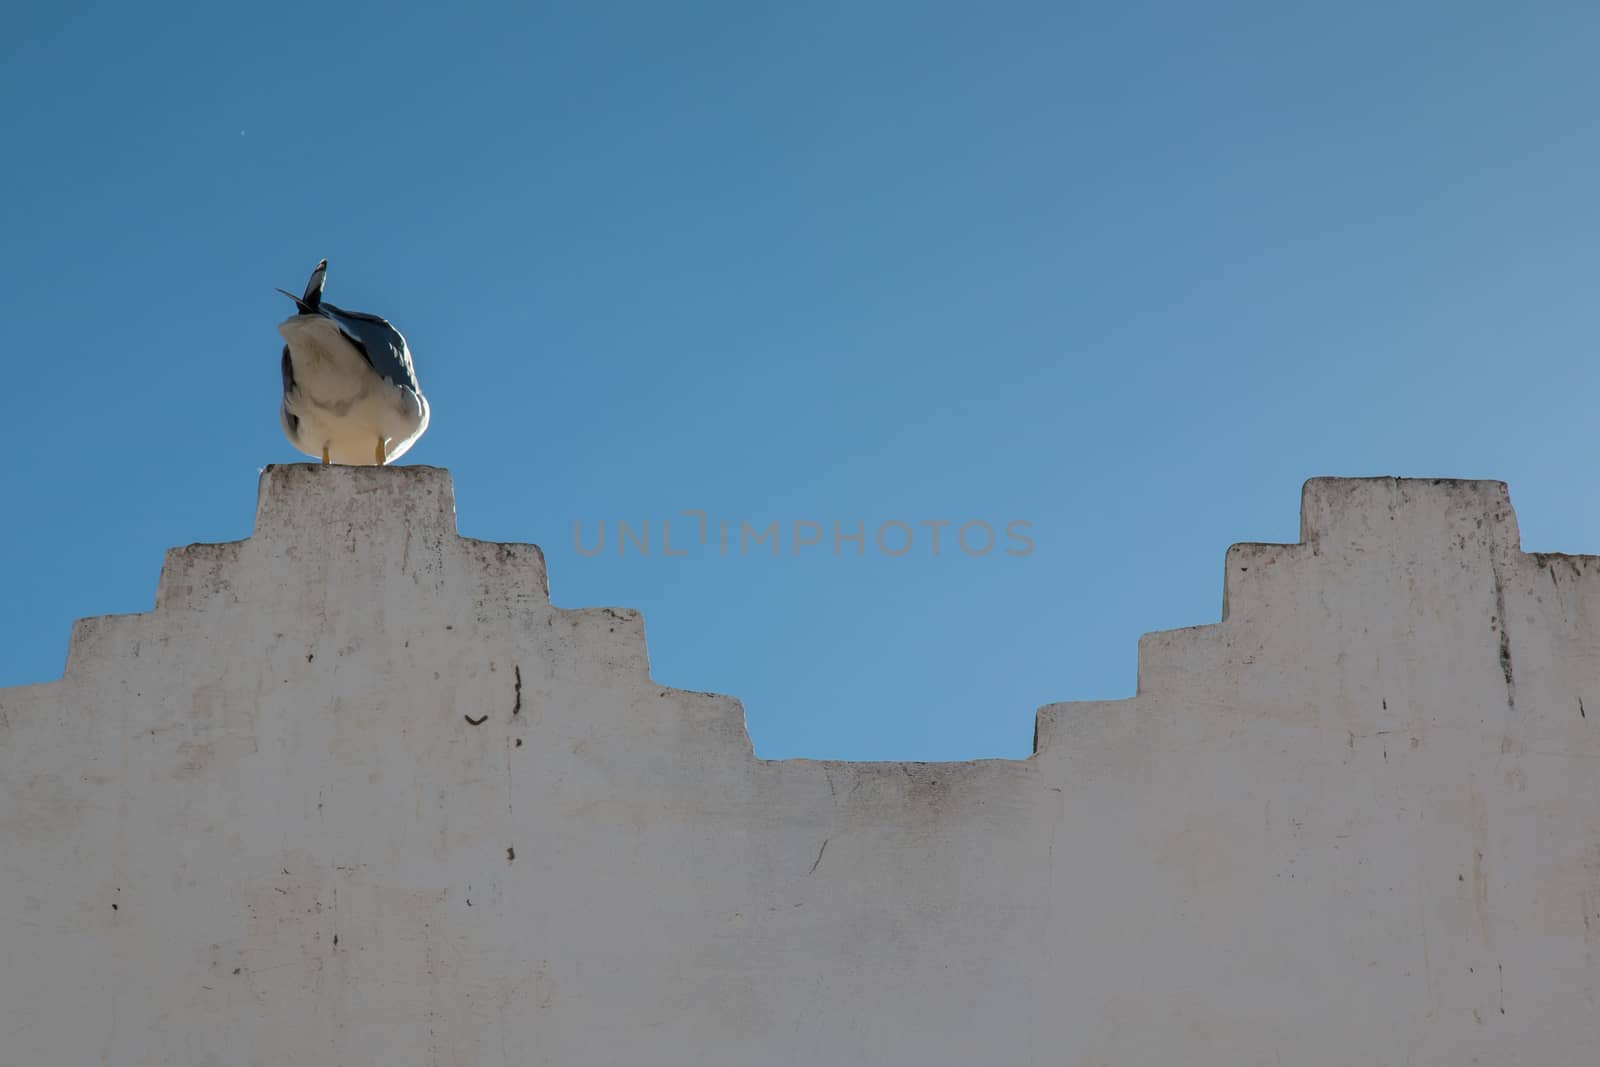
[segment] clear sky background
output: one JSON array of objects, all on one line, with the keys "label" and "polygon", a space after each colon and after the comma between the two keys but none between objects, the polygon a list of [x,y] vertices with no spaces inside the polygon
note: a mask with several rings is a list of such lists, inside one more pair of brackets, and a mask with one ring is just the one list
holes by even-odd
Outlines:
[{"label": "clear sky background", "polygon": [[[1312,475],[1402,474],[1508,480],[1528,549],[1600,552],[1596,353],[1600,350],[1600,5],[1575,3],[612,3],[11,5],[0,17],[0,305],[5,313],[0,686],[57,678],[74,617],[148,610],[167,547],[248,535],[261,466],[300,460],[278,430],[280,322],[318,257],[329,257],[329,300],[387,316],[408,336],[434,416],[404,461],[451,469],[463,534],[543,545],[556,604],[641,608],[659,682],[740,696],[759,755],[923,759],[1026,756],[1040,704],[1132,695],[1140,633],[1218,620],[1224,549],[1235,541],[1295,541],[1300,484]],[[692,507],[734,524],[822,522],[824,547],[744,556],[689,544],[690,519],[673,524],[690,557],[661,558],[659,524]],[[1031,522],[1031,555],[931,553],[923,520]],[[919,540],[899,559],[878,552],[869,532],[889,520],[912,524]],[[616,521],[652,524],[651,556],[615,555]],[[832,523],[869,529],[867,555],[832,554]],[[603,519],[613,540],[593,559],[574,551],[575,521],[590,545]]]}]

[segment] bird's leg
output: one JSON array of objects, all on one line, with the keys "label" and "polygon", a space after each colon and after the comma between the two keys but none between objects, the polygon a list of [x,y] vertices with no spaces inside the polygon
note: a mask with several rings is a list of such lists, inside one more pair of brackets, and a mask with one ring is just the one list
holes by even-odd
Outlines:
[{"label": "bird's leg", "polygon": [[323,447],[321,461],[322,465],[330,465],[330,454],[329,447],[326,443]]},{"label": "bird's leg", "polygon": [[385,451],[385,439],[379,438],[376,445],[375,457],[377,465],[381,466],[385,465],[386,456]]}]

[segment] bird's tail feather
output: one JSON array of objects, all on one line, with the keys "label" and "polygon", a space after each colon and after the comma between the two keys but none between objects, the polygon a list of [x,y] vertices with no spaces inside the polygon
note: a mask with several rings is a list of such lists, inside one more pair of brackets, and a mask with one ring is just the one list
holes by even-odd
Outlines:
[{"label": "bird's tail feather", "polygon": [[320,308],[328,260],[322,259],[314,270],[309,280],[303,296],[297,297],[293,294],[280,288],[276,290],[295,302],[300,314],[317,314]]},{"label": "bird's tail feather", "polygon": [[277,291],[288,297],[296,303],[299,313],[304,314],[316,314],[316,309],[308,304],[301,298],[281,288],[276,288]]},{"label": "bird's tail feather", "polygon": [[324,258],[318,263],[309,280],[303,296],[300,301],[314,310],[320,305],[328,261]]}]

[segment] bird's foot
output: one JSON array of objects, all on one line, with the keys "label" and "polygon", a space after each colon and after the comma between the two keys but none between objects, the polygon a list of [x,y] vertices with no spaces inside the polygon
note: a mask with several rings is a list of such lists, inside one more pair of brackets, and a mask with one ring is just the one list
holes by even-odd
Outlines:
[{"label": "bird's foot", "polygon": [[385,465],[386,459],[385,441],[381,438],[377,441],[375,455],[376,465],[382,466]]},{"label": "bird's foot", "polygon": [[326,444],[323,446],[321,460],[322,465],[329,465],[331,461],[329,448]]}]

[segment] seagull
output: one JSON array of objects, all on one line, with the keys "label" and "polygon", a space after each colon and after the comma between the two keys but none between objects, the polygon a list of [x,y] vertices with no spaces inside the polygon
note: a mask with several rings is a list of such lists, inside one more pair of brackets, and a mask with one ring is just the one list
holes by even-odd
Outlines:
[{"label": "seagull", "polygon": [[419,386],[405,337],[387,321],[374,315],[344,310],[321,299],[328,264],[325,258],[315,267],[302,297],[277,289],[296,303],[298,313],[279,324],[278,331],[285,341],[281,362],[283,393],[279,420],[290,443],[303,454],[321,458],[322,464],[383,465],[402,456],[428,427],[430,408]]}]

